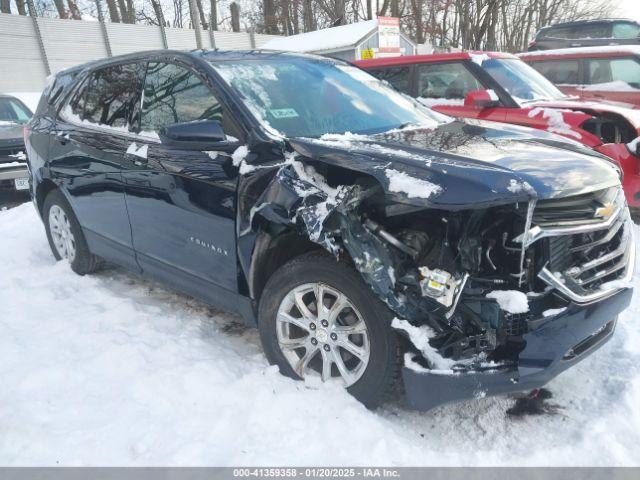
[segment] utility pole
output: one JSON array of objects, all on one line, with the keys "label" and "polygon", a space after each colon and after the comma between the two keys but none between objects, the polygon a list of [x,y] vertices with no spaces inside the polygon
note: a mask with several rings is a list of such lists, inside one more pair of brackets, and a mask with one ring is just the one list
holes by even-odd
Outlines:
[{"label": "utility pole", "polygon": [[51,70],[40,28],[37,19],[37,13],[34,5],[33,0],[27,0],[27,4],[30,17],[31,16],[34,29],[38,42],[45,70],[47,76],[51,74]]},{"label": "utility pole", "polygon": [[108,35],[108,33],[105,22],[101,6],[101,0],[95,0],[97,11],[99,23],[100,23],[104,41],[107,54],[108,57],[113,57],[112,52]]}]

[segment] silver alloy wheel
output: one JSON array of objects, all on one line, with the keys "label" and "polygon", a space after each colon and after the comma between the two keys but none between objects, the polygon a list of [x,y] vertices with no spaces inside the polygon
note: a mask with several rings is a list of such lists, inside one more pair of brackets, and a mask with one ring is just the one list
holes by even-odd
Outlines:
[{"label": "silver alloy wheel", "polygon": [[60,257],[67,260],[71,263],[75,259],[76,251],[75,239],[71,229],[70,221],[62,208],[57,205],[53,205],[49,211],[49,226],[54,245]]},{"label": "silver alloy wheel", "polygon": [[308,375],[320,375],[323,382],[333,377],[340,377],[347,388],[358,381],[366,369],[370,354],[370,344],[366,325],[360,313],[344,294],[326,284],[318,283],[307,283],[294,288],[284,298],[277,311],[276,325],[278,342],[283,354],[297,375],[304,378]]}]

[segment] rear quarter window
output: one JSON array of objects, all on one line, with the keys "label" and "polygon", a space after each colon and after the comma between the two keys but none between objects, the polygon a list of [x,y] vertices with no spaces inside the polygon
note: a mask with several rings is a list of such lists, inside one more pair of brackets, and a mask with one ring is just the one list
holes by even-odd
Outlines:
[{"label": "rear quarter window", "polygon": [[611,59],[590,59],[588,62],[589,84],[602,84],[614,82],[620,84],[624,82],[631,88],[640,89],[640,62],[633,58],[615,58]]},{"label": "rear quarter window", "polygon": [[626,22],[617,22],[613,24],[612,36],[613,38],[622,39],[636,39],[640,37],[640,25],[634,23]]}]

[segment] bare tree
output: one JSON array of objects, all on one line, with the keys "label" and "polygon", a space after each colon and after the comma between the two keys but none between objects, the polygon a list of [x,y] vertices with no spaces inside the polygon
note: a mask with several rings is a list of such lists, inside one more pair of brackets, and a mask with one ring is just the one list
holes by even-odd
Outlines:
[{"label": "bare tree", "polygon": [[312,0],[302,0],[303,4],[303,24],[305,32],[313,31],[317,29],[317,25],[316,20],[314,15],[314,11],[313,7]]},{"label": "bare tree", "polygon": [[120,17],[116,2],[115,0],[106,0],[107,6],[109,12],[109,16],[112,22],[116,23],[120,23]]},{"label": "bare tree", "polygon": [[217,0],[210,0],[210,19],[211,29],[216,30],[218,30],[218,25],[217,4]]},{"label": "bare tree", "polygon": [[71,14],[71,18],[75,20],[81,20],[82,16],[78,7],[75,1],[76,0],[67,0],[68,5],[70,14]]},{"label": "bare tree", "polygon": [[67,10],[66,9],[63,0],[54,0],[54,4],[58,13],[59,18],[64,19],[68,18]]},{"label": "bare tree", "polygon": [[26,15],[26,5],[25,0],[15,0],[16,5],[19,15]]},{"label": "bare tree", "polygon": [[239,5],[235,2],[234,2],[230,4],[231,20],[232,31],[237,32],[241,31],[240,30],[240,9]]}]

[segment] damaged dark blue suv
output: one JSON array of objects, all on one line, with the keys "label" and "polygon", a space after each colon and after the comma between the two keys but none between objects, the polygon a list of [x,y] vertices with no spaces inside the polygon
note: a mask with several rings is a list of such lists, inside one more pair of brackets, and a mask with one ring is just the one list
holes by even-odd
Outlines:
[{"label": "damaged dark blue suv", "polygon": [[424,410],[446,402],[537,388],[603,344],[613,333],[617,316],[630,302],[635,251],[632,227],[616,167],[591,150],[540,131],[474,121],[460,122],[430,111],[353,66],[325,58],[270,52],[182,52],[160,51],[123,56],[62,71],[48,85],[27,131],[32,193],[55,258],[69,261],[74,272],[88,274],[107,261],[159,280],[200,299],[240,314],[249,324],[258,326],[266,355],[286,376],[339,381],[369,408],[378,405],[401,378],[410,404]]}]

